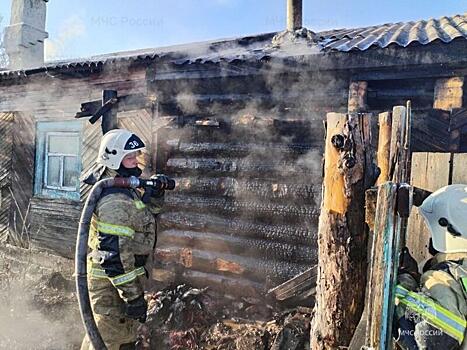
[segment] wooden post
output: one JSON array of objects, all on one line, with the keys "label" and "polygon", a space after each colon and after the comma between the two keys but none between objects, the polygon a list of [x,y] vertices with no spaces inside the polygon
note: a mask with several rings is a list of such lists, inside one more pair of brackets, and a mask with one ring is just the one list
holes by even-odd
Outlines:
[{"label": "wooden post", "polygon": [[290,31],[294,31],[302,28],[302,0],[287,0],[287,30]]},{"label": "wooden post", "polygon": [[390,112],[379,113],[379,135],[378,139],[377,162],[378,166],[380,170],[380,174],[377,181],[377,185],[380,185],[385,182],[389,180],[389,168],[390,152],[391,138],[392,120],[392,116]]},{"label": "wooden post", "polygon": [[311,349],[336,349],[349,344],[362,312],[364,301],[366,274],[366,244],[367,238],[364,213],[366,186],[369,186],[368,177],[372,169],[368,161],[370,146],[368,114],[360,115],[350,115],[334,113],[327,113],[327,134],[325,144],[325,164],[323,188],[323,197],[319,222],[319,262],[315,313],[311,327]]},{"label": "wooden post", "polygon": [[348,113],[360,112],[364,112],[367,108],[367,93],[368,83],[365,81],[357,81],[355,82],[351,82],[349,86],[348,109]]},{"label": "wooden post", "polygon": [[[118,128],[117,117],[117,113],[115,109],[111,108],[109,111],[105,112],[102,116],[102,125],[101,123],[103,135],[104,134],[111,130],[116,129]],[[113,98],[117,98],[117,91],[113,90],[103,90],[102,99],[102,106],[109,100]]]}]

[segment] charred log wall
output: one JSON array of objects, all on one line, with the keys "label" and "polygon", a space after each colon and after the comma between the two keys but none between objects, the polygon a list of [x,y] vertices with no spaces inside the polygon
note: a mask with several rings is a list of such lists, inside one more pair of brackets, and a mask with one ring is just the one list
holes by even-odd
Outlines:
[{"label": "charred log wall", "polygon": [[323,118],[326,110],[342,110],[346,108],[348,82],[332,75],[302,76],[291,74],[278,74],[244,78],[166,81],[155,80],[153,87],[160,98],[158,123],[162,126],[157,132],[158,170],[176,178],[178,185],[175,191],[166,194],[166,211],[160,216],[154,275],[157,282],[166,283],[175,281],[216,288],[228,294],[257,296],[264,295],[264,290],[283,282],[317,263],[317,229],[321,192],[322,170],[321,164],[324,133]]}]

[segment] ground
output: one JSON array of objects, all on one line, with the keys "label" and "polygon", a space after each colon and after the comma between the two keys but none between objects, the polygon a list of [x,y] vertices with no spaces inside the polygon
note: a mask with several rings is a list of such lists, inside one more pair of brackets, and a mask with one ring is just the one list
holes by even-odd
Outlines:
[{"label": "ground", "polygon": [[60,350],[77,349],[83,334],[72,281],[65,278],[62,274],[51,269],[40,267],[30,260],[28,256],[33,253],[15,254],[18,250],[14,249],[5,252],[2,248],[0,255],[0,349],[35,349]]},{"label": "ground", "polygon": [[[146,294],[149,304],[148,321],[140,326],[139,333],[138,349],[151,350],[188,350],[192,349],[225,350],[254,350],[258,349],[289,350],[308,349],[309,322],[311,310],[307,308],[296,308],[279,311],[280,307],[249,298],[232,299],[207,289],[198,289],[185,285],[174,285],[161,291]],[[84,333],[78,309],[72,273],[73,261],[42,252],[9,247],[0,247],[0,349],[69,350],[78,349]]]}]

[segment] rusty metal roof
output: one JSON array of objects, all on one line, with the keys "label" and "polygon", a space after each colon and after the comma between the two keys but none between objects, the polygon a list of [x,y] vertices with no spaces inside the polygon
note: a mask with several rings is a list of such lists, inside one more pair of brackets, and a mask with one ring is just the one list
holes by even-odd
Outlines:
[{"label": "rusty metal roof", "polygon": [[60,69],[96,67],[104,64],[151,61],[157,59],[166,60],[178,65],[196,63],[218,63],[222,61],[230,62],[247,60],[252,61],[260,61],[266,58],[277,56],[279,57],[316,55],[325,52],[343,52],[364,51],[374,47],[385,48],[392,46],[407,47],[411,45],[425,45],[436,42],[448,43],[458,38],[467,39],[467,13],[434,19],[407,22],[391,23],[354,29],[339,29],[313,33],[312,39],[308,38],[297,42],[292,42],[282,46],[272,46],[272,40],[279,33],[268,33],[259,35],[194,43],[165,47],[113,53],[85,58],[71,59],[60,61],[47,62],[44,67],[22,71],[0,71],[0,76],[30,75],[40,71],[52,69]]}]

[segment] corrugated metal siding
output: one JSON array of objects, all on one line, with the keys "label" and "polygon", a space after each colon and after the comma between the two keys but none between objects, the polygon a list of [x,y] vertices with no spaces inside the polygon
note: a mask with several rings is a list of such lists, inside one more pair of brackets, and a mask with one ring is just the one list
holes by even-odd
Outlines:
[{"label": "corrugated metal siding", "polygon": [[219,128],[190,126],[175,130],[163,129],[158,133],[159,152],[169,154],[164,171],[176,178],[178,185],[175,191],[166,193],[166,212],[160,216],[156,260],[155,279],[164,282],[175,277],[179,281],[222,289],[228,294],[247,295],[261,295],[265,289],[277,285],[317,263],[317,222],[320,202],[321,162],[320,138],[309,138],[322,126],[320,122],[299,121],[290,123],[291,127],[284,128],[288,121],[270,120],[244,124],[229,120],[229,126]]},{"label": "corrugated metal siding", "polygon": [[11,204],[11,176],[12,158],[13,136],[13,127],[14,115],[11,113],[0,113],[0,242],[4,242],[8,239],[9,225],[9,219]]}]

